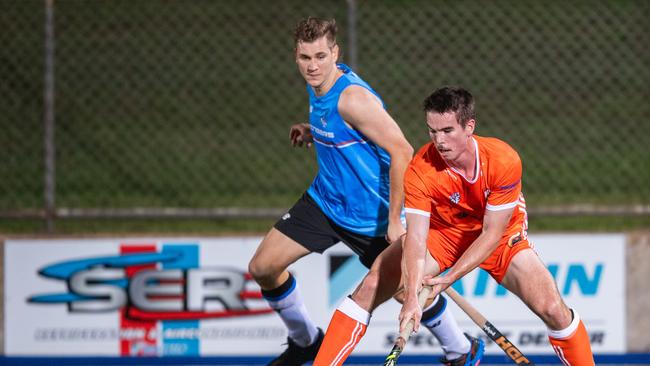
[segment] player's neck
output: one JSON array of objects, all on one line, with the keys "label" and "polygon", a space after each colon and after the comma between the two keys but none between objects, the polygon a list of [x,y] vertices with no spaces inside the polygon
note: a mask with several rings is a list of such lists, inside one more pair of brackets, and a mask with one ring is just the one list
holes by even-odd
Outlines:
[{"label": "player's neck", "polygon": [[342,71],[337,68],[335,68],[331,74],[326,78],[322,84],[318,86],[313,88],[316,96],[322,96],[326,94],[333,86],[338,79],[343,73]]},{"label": "player's neck", "polygon": [[467,141],[467,148],[458,158],[451,161],[447,161],[448,165],[461,174],[469,181],[473,181],[478,173],[476,167],[477,162],[476,151],[476,147],[473,138],[470,137]]}]

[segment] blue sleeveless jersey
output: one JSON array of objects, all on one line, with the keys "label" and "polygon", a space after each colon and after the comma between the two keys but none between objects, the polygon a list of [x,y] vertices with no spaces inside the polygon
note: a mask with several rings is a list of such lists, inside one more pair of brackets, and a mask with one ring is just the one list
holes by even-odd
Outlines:
[{"label": "blue sleeveless jersey", "polygon": [[338,111],[338,104],[341,93],[350,85],[359,85],[369,90],[381,100],[378,94],[346,65],[338,63],[337,67],[344,73],[335,83],[328,93],[320,97],[316,96],[311,87],[307,86],[310,102],[310,124],[316,150],[319,172],[307,191],[327,216],[338,225],[352,232],[368,236],[382,236],[387,232],[389,197],[389,177],[390,157],[388,153],[356,130],[347,126]]}]

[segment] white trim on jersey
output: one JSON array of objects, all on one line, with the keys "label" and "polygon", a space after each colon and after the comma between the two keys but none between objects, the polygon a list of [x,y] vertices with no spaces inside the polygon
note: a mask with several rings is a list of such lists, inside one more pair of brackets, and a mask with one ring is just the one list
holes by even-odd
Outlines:
[{"label": "white trim on jersey", "polygon": [[336,145],[335,147],[340,149],[343,148],[353,145],[358,144],[365,144],[368,142],[364,140],[360,140],[362,141],[354,141],[347,143],[339,145]]},{"label": "white trim on jersey", "polygon": [[480,175],[480,160],[479,149],[477,141],[472,137],[471,137],[475,147],[475,157],[476,165],[474,175],[474,179],[470,180],[462,173],[458,170],[448,164],[446,160],[445,159],[445,164],[453,171],[457,174],[461,176],[464,180],[470,184],[473,184],[477,182]]},{"label": "white trim on jersey", "polygon": [[407,213],[415,214],[427,217],[430,217],[431,213],[427,211],[411,208],[404,208],[404,211]]},{"label": "white trim on jersey", "polygon": [[500,211],[513,208],[518,205],[518,201],[515,201],[510,203],[499,205],[493,205],[487,204],[486,206],[486,210],[493,211]]},{"label": "white trim on jersey", "polygon": [[353,145],[360,144],[367,144],[367,140],[354,140],[338,144],[326,141],[322,141],[317,138],[313,137],[313,141],[321,145],[326,147],[340,149],[348,147]]}]

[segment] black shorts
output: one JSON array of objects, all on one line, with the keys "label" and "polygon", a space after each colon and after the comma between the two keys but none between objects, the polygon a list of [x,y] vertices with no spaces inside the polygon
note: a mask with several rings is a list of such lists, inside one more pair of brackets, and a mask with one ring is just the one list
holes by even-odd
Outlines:
[{"label": "black shorts", "polygon": [[337,225],[325,215],[316,202],[305,192],[292,208],[277,221],[274,227],[312,252],[322,253],[329,248],[341,241],[356,253],[363,265],[369,268],[380,253],[389,246],[384,236],[380,237],[371,237],[351,232]]}]

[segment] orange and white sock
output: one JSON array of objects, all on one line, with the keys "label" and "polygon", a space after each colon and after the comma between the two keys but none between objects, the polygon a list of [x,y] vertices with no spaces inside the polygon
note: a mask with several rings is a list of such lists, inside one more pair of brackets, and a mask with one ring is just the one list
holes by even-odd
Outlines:
[{"label": "orange and white sock", "polygon": [[567,328],[560,330],[554,330],[548,329],[549,340],[555,352],[565,366],[594,366],[595,364],[591,348],[587,331],[577,312],[572,309],[573,319],[571,323]]},{"label": "orange and white sock", "polygon": [[342,365],[347,358],[364,335],[370,319],[370,314],[350,298],[346,297],[334,313],[317,356],[312,366],[335,366]]}]

